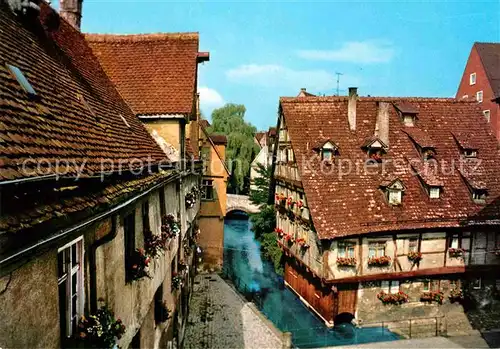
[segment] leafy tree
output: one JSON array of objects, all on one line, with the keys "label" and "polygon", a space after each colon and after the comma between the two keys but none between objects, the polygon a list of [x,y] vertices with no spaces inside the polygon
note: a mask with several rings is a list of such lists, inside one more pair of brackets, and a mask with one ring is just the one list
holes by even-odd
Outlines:
[{"label": "leafy tree", "polygon": [[249,198],[252,203],[259,206],[267,203],[269,194],[270,180],[272,173],[272,166],[266,166],[258,162],[256,170],[258,176],[254,178],[252,183],[253,187],[250,191],[250,195]]},{"label": "leafy tree", "polygon": [[282,256],[282,252],[277,243],[277,237],[274,231],[276,224],[276,211],[273,205],[267,205],[271,174],[271,166],[265,166],[259,163],[257,171],[260,176],[254,179],[254,186],[250,192],[250,200],[261,208],[259,212],[251,216],[252,228],[257,239],[261,240],[261,247],[264,257],[272,261],[276,272],[281,275],[283,274]]},{"label": "leafy tree", "polygon": [[228,142],[226,150],[226,162],[231,175],[228,185],[228,192],[243,193],[248,191],[249,182],[248,179],[250,171],[251,163],[259,150],[258,146],[254,141],[254,136],[257,130],[254,126],[244,120],[246,109],[244,105],[232,104],[227,104],[221,108],[215,109],[212,113],[212,125],[207,129],[208,133],[221,134],[226,135]]}]

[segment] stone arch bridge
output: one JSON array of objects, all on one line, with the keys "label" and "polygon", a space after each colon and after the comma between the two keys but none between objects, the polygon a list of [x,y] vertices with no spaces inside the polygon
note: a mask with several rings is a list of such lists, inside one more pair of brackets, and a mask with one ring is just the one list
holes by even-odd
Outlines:
[{"label": "stone arch bridge", "polygon": [[233,211],[242,211],[248,214],[255,213],[259,212],[259,207],[251,203],[248,196],[245,195],[227,194],[227,198],[226,213],[227,214]]}]

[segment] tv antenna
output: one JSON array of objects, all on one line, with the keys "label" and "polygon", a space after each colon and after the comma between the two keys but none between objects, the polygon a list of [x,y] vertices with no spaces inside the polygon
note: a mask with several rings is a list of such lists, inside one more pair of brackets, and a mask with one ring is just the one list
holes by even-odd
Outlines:
[{"label": "tv antenna", "polygon": [[336,95],[339,96],[339,92],[340,90],[339,91],[340,76],[343,75],[342,73],[338,72],[334,73],[337,75],[337,91]]}]

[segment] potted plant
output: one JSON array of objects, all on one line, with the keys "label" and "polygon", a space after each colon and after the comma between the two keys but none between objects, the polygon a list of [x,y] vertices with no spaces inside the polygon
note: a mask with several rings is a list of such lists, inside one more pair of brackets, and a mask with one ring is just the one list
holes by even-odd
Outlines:
[{"label": "potted plant", "polygon": [[390,265],[391,261],[391,257],[387,256],[381,256],[379,257],[370,257],[368,260],[368,266],[382,267]]},{"label": "potted plant", "polygon": [[149,269],[150,257],[146,255],[145,251],[141,248],[142,249],[136,249],[133,255],[128,259],[130,278],[133,280],[137,280],[143,277],[150,277],[149,272],[148,274]]},{"label": "potted plant", "polygon": [[449,248],[448,251],[450,257],[453,258],[458,258],[463,257],[465,250],[461,248]]},{"label": "potted plant", "polygon": [[409,261],[410,261],[415,264],[415,263],[419,263],[422,259],[422,252],[410,251],[407,256]]},{"label": "potted plant", "polygon": [[170,310],[168,309],[166,301],[156,300],[155,309],[154,307],[155,315],[155,322],[158,323],[162,323],[166,321],[170,318]]},{"label": "potted plant", "polygon": [[107,307],[103,299],[101,297],[98,301],[100,306],[96,313],[87,317],[83,316],[80,319],[78,327],[77,339],[82,342],[85,347],[96,348],[113,348],[115,345],[117,340],[121,338],[126,331],[126,327],[119,318],[115,319],[114,314]]},{"label": "potted plant", "polygon": [[425,292],[421,294],[420,300],[424,302],[428,302],[430,303],[434,301],[435,302],[439,304],[442,304],[444,297],[443,292],[437,291],[432,291],[428,292]]},{"label": "potted plant", "polygon": [[382,290],[377,296],[377,297],[382,303],[386,305],[388,304],[399,305],[408,302],[408,296],[405,292],[400,291],[394,294],[390,294],[386,293]]},{"label": "potted plant", "polygon": [[280,228],[276,227],[274,231],[275,231],[275,233],[280,237],[278,238],[282,238],[284,234],[283,230]]},{"label": "potted plant", "polygon": [[355,257],[338,257],[337,260],[337,265],[341,267],[351,267],[356,266],[357,262]]}]

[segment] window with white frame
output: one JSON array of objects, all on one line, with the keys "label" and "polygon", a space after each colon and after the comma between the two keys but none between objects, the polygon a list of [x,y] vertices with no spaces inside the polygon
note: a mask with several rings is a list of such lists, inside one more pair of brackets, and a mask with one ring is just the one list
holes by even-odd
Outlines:
[{"label": "window with white frame", "polygon": [[65,338],[70,338],[76,333],[79,319],[83,312],[84,301],[83,272],[83,236],[58,249],[58,277],[59,299],[60,319],[61,335]]},{"label": "window with white frame", "polygon": [[491,119],[490,114],[490,110],[484,110],[483,113],[484,116],[488,123],[489,123]]},{"label": "window with white frame", "polygon": [[477,102],[483,102],[483,91],[478,91],[476,94],[476,98]]},{"label": "window with white frame", "polygon": [[476,84],[476,73],[471,73],[469,78],[469,82],[471,86],[472,85]]},{"label": "window with white frame", "polygon": [[400,205],[402,201],[402,192],[401,190],[397,190],[389,189],[388,192],[388,198],[389,204],[394,205]]},{"label": "window with white frame", "polygon": [[456,249],[460,247],[460,241],[459,234],[453,234],[450,239],[449,242],[449,247],[452,248]]},{"label": "window with white frame", "polygon": [[392,280],[388,281],[382,281],[381,285],[382,291],[386,292],[387,293],[398,293],[400,289],[400,285],[399,280]]},{"label": "window with white frame", "polygon": [[429,196],[431,199],[435,199],[440,197],[440,187],[430,187],[429,190]]},{"label": "window with white frame", "polygon": [[385,256],[385,250],[386,244],[385,242],[375,241],[373,242],[369,242],[369,251],[368,256],[369,258],[376,257],[380,257]]},{"label": "window with white frame", "polygon": [[338,244],[338,256],[344,258],[351,258],[355,257],[355,243],[350,241],[340,241]]},{"label": "window with white frame", "polygon": [[203,180],[202,185],[203,190],[202,191],[202,199],[205,200],[214,200],[215,196],[214,193],[213,180]]}]

